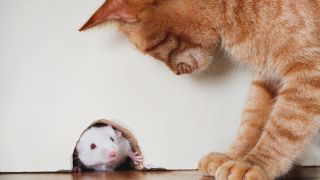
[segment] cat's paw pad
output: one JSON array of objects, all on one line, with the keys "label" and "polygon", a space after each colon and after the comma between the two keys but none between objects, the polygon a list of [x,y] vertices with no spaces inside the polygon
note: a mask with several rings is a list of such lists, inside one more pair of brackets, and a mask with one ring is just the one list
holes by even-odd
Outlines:
[{"label": "cat's paw pad", "polygon": [[217,169],[225,162],[230,160],[232,159],[222,153],[209,153],[201,159],[198,165],[198,167],[199,171],[205,175],[210,176],[214,176],[216,172]]},{"label": "cat's paw pad", "polygon": [[267,180],[267,178],[263,170],[259,167],[255,165],[252,165],[248,163],[237,161],[227,161],[217,169],[215,176],[216,180]]}]

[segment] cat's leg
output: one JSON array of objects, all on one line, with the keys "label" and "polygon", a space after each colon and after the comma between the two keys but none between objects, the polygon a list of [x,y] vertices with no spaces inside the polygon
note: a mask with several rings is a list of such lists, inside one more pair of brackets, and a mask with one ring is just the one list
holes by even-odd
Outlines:
[{"label": "cat's leg", "polygon": [[260,137],[261,134],[266,121],[268,118],[272,108],[272,106],[276,92],[276,83],[269,82],[265,82],[262,78],[258,77],[252,81],[248,99],[247,97],[246,107],[243,113],[241,122],[240,131],[239,131],[236,139],[225,154],[221,153],[210,153],[204,157],[200,160],[199,165],[199,169],[203,174],[214,176],[217,169],[221,164],[229,160],[234,159],[238,159],[242,157],[248,153],[255,145]]},{"label": "cat's leg", "polygon": [[255,146],[242,160],[234,161],[228,161],[219,167],[215,175],[217,180],[236,180],[241,179],[250,180],[257,179],[261,180],[268,179],[273,179],[284,174],[289,170],[298,154],[302,151],[304,146],[317,131],[320,125],[314,119],[315,115],[320,112],[319,101],[320,103],[320,94],[319,90],[320,86],[320,76],[317,70],[308,69],[306,72],[293,75],[284,79],[284,84],[280,90],[272,111],[259,140]]},{"label": "cat's leg", "polygon": [[252,83],[250,92],[241,120],[240,129],[236,137],[232,144],[229,148],[226,154],[233,159],[237,159],[241,158],[249,152],[255,146],[261,135],[265,125],[268,120],[274,104],[279,84],[278,82],[267,82],[260,78],[256,78]]}]

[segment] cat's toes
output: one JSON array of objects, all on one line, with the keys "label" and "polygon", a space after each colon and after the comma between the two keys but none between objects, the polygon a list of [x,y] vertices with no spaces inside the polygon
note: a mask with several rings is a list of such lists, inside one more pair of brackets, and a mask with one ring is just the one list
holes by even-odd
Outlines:
[{"label": "cat's toes", "polygon": [[268,180],[268,179],[264,172],[260,167],[243,162],[237,161],[227,161],[217,169],[215,176],[216,180]]},{"label": "cat's toes", "polygon": [[177,75],[188,74],[192,73],[196,68],[193,66],[183,62],[179,62],[181,63],[177,63],[176,68],[176,73]]},{"label": "cat's toes", "polygon": [[209,153],[201,159],[198,165],[198,168],[200,172],[207,176],[214,176],[216,172],[217,169],[225,162],[230,160],[232,159],[222,153]]},{"label": "cat's toes", "polygon": [[169,66],[174,66],[170,68],[178,75],[187,74],[189,74],[195,71],[201,71],[206,69],[209,65],[212,58],[211,54],[201,48],[190,48],[176,55],[171,61]]}]

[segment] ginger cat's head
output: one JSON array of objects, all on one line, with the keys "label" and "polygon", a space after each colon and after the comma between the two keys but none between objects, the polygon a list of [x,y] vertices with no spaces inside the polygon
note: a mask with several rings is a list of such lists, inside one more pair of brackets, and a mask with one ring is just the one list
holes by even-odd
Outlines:
[{"label": "ginger cat's head", "polygon": [[206,10],[199,11],[198,3],[195,1],[171,0],[108,0],[101,6],[83,26],[80,31],[85,30],[105,22],[117,22],[119,30],[126,34],[130,41],[135,44],[137,48],[143,52],[152,56],[164,62],[173,71],[177,74],[183,74],[190,73],[198,69],[203,69],[208,66],[211,54],[219,39],[219,37],[216,31],[216,27],[212,27],[205,18]]}]

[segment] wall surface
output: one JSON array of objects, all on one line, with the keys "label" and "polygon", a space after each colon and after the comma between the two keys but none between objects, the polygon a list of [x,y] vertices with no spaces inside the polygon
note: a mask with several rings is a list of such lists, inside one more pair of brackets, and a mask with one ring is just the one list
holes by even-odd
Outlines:
[{"label": "wall surface", "polygon": [[[200,157],[210,151],[224,151],[231,142],[236,132],[251,76],[244,68],[232,66],[218,53],[211,68],[204,73],[184,76],[175,76],[161,63],[140,53],[127,41],[123,35],[115,31],[113,27],[102,27],[83,33],[76,31],[103,1],[99,0],[55,0],[1,0],[0,5],[0,100],[0,171],[52,171],[62,169],[70,169],[72,150],[80,134],[92,121],[103,118],[119,119],[132,128],[140,142],[147,163],[173,169],[182,169],[195,168]],[[320,157],[317,153],[313,157]]]}]

